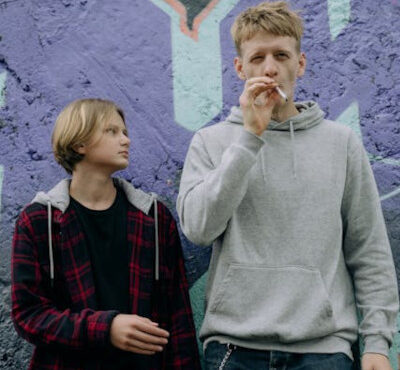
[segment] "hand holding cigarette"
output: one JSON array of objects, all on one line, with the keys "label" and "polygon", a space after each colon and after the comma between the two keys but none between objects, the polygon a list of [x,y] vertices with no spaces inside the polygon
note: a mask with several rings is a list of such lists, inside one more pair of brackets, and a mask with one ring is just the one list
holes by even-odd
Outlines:
[{"label": "hand holding cigarette", "polygon": [[265,131],[270,121],[274,107],[283,99],[287,103],[287,95],[279,87],[278,82],[267,76],[260,76],[247,79],[241,96],[239,100],[243,115],[243,120],[244,128],[248,131],[259,136]]}]

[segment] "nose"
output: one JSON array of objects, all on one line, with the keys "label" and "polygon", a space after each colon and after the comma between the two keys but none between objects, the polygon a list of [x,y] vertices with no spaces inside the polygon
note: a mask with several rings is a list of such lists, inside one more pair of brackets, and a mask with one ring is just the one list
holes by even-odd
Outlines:
[{"label": "nose", "polygon": [[130,141],[131,141],[129,137],[123,133],[121,135],[121,144],[125,146],[129,146],[130,145]]},{"label": "nose", "polygon": [[272,55],[265,57],[264,66],[264,75],[268,77],[273,78],[277,76],[278,71],[276,63]]}]

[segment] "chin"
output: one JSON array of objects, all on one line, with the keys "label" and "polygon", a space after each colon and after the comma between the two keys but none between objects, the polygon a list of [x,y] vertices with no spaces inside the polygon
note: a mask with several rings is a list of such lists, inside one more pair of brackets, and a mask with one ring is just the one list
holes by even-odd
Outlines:
[{"label": "chin", "polygon": [[123,170],[127,168],[129,164],[129,162],[125,162],[127,163],[122,163],[118,165],[114,166],[114,172]]}]

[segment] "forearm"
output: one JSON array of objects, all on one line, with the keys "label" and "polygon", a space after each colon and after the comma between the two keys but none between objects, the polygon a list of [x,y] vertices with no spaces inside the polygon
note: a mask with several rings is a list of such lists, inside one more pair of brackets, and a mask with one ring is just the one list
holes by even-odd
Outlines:
[{"label": "forearm", "polygon": [[95,311],[88,308],[74,314],[70,309],[59,311],[52,306],[47,304],[41,304],[24,309],[17,302],[13,304],[12,316],[15,327],[20,336],[35,345],[43,345],[68,349],[81,350],[89,348],[95,348],[104,347],[109,344],[109,333],[112,320],[119,313],[116,311]]},{"label": "forearm", "polygon": [[346,262],[354,282],[356,301],[361,315],[361,319],[359,331],[365,342],[365,352],[379,353],[387,356],[389,347],[396,329],[396,321],[398,310],[398,297],[397,280],[391,250],[387,236],[384,218],[382,212],[378,193],[369,161],[361,144],[357,145],[353,143],[353,147],[348,156],[348,170],[343,203],[344,249]]},{"label": "forearm", "polygon": [[206,151],[193,149],[188,155],[182,176],[180,190],[177,203],[177,207],[183,231],[190,240],[199,245],[209,245],[224,231],[228,222],[241,202],[248,188],[248,174],[256,161],[257,155],[264,143],[260,138],[243,130],[237,142],[230,145],[223,154],[219,163],[214,168],[210,165],[207,169],[197,157],[206,155]]},{"label": "forearm", "polygon": [[55,288],[51,288],[49,274],[45,267],[49,266],[49,262],[43,255],[40,259],[38,253],[39,247],[36,242],[35,233],[30,223],[30,217],[23,213],[17,222],[13,240],[12,267],[12,318],[17,332],[28,341],[36,345],[51,345],[74,349],[104,346],[109,340],[109,332],[111,321],[117,313],[116,311],[98,311],[88,308],[73,310],[68,303],[67,292],[55,294]]}]

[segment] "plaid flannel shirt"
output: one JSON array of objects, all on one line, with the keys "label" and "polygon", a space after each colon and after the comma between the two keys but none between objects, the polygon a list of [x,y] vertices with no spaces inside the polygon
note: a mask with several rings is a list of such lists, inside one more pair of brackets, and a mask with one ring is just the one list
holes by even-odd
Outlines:
[{"label": "plaid flannel shirt", "polygon": [[[29,369],[101,369],[101,352],[110,345],[109,333],[112,320],[119,312],[97,310],[96,295],[90,259],[76,214],[70,206],[64,213],[57,209],[52,212],[52,234],[55,276],[54,287],[50,284],[48,238],[48,214],[45,205],[34,203],[25,208],[17,220],[13,241],[12,262],[12,317],[17,333],[36,346]],[[140,315],[144,307],[150,307],[152,314],[151,319],[170,332],[169,342],[163,352],[153,356],[153,369],[200,369],[199,358],[180,240],[174,219],[163,204],[158,203],[159,264],[160,281],[154,279],[155,231],[154,217],[147,215],[129,203],[127,215],[128,227],[127,236],[130,247],[129,270],[129,289],[130,313]]]}]

